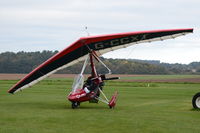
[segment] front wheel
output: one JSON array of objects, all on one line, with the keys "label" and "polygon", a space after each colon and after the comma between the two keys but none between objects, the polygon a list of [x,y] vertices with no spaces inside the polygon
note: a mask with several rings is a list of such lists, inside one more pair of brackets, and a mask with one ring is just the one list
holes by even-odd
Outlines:
[{"label": "front wheel", "polygon": [[196,109],[200,109],[200,92],[196,93],[193,97],[192,102],[193,107]]},{"label": "front wheel", "polygon": [[80,102],[72,102],[72,109],[78,108],[80,106]]}]

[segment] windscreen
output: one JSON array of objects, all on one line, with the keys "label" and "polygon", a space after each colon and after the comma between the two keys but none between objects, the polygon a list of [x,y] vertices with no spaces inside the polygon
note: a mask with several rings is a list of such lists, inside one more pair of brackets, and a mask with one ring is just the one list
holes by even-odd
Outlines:
[{"label": "windscreen", "polygon": [[83,87],[84,81],[84,76],[81,74],[77,75],[74,79],[74,81],[72,87],[72,92],[76,91],[77,89],[81,89]]}]

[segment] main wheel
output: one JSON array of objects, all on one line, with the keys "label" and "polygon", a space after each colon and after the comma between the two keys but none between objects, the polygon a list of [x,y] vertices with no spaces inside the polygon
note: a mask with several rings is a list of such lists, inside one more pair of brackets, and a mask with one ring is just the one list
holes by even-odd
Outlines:
[{"label": "main wheel", "polygon": [[192,102],[193,107],[196,109],[200,109],[200,92],[196,93],[193,97]]},{"label": "main wheel", "polygon": [[78,108],[80,106],[80,102],[72,102],[72,109]]}]

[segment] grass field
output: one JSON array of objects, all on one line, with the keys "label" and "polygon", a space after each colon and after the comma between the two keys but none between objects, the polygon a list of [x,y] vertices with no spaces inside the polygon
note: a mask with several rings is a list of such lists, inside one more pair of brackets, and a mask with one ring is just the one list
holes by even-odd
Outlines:
[{"label": "grass field", "polygon": [[102,133],[106,132],[113,133],[131,133],[135,132],[148,133],[200,133],[200,110],[192,110],[191,100],[194,94],[200,91],[200,83],[148,83],[138,83],[122,81],[124,82],[117,81],[107,82],[104,91],[109,98],[116,89],[119,93],[118,102],[115,109],[110,109],[103,103],[96,104],[82,103],[80,108],[75,110],[71,109],[71,104],[65,99],[70,90],[72,82],[72,79],[61,79],[57,78],[55,79],[48,79],[43,81],[29,89],[27,89],[14,95],[9,94],[6,92],[13,84],[17,82],[16,80],[0,80],[0,133],[73,133],[71,132],[80,133]]},{"label": "grass field", "polygon": [[200,78],[200,75],[141,75],[137,76],[123,77],[120,79],[135,79],[139,80],[137,79],[145,80],[154,79],[158,80],[163,79],[178,79],[193,78]]}]

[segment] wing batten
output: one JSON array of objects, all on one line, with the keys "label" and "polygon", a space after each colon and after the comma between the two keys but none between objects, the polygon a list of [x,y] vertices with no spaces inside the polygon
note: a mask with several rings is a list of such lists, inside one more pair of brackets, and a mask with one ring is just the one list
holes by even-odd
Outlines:
[{"label": "wing batten", "polygon": [[26,76],[10,89],[7,91],[10,93],[14,93],[18,91],[26,88],[33,85],[54,73],[60,70],[77,63],[78,62],[83,60],[85,55],[87,55],[89,51],[88,47],[92,50],[98,51],[101,54],[107,53],[107,52],[122,48],[128,47],[135,44],[150,42],[155,41],[159,41],[169,39],[173,39],[179,36],[194,32],[193,31],[193,29],[174,29],[172,30],[162,30],[150,31],[134,32],[115,34],[106,35],[98,36],[93,36],[85,37],[81,38],[74,43],[72,44],[62,51],[53,56],[31,72]]}]

